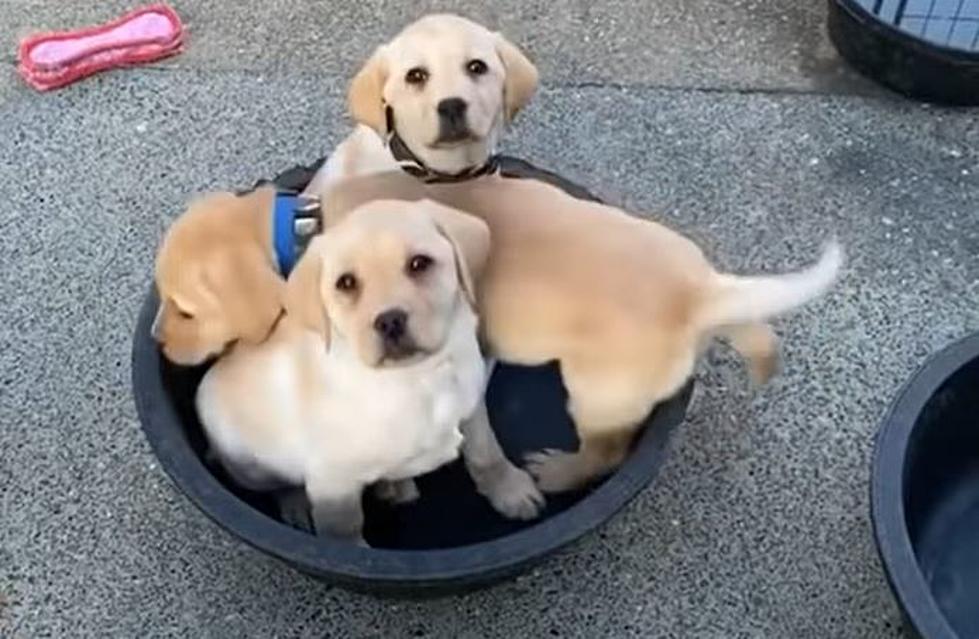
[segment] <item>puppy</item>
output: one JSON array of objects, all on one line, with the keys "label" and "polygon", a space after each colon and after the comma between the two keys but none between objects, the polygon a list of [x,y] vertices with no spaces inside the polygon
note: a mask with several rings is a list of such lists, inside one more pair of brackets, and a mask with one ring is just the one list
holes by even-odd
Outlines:
[{"label": "puppy", "polygon": [[198,390],[197,408],[212,448],[234,479],[250,489],[270,489],[285,483],[305,486],[316,532],[361,541],[361,492],[379,481],[391,482],[383,490],[405,500],[418,493],[409,480],[455,459],[461,450],[477,487],[504,516],[529,519],[537,514],[543,500],[530,476],[507,461],[490,430],[483,401],[485,366],[476,336],[475,285],[486,263],[491,235],[484,222],[435,203],[375,201],[353,211],[343,221],[314,240],[288,280],[284,297],[286,313],[266,342],[257,346],[240,341],[207,372]]},{"label": "puppy", "polygon": [[830,243],[817,264],[809,269],[780,276],[746,277],[717,272],[694,243],[666,227],[600,203],[576,199],[545,182],[489,175],[457,184],[425,184],[397,170],[338,182],[324,201],[323,215],[332,220],[374,198],[433,199],[482,219],[491,229],[494,244],[480,284],[478,309],[490,356],[515,364],[536,365],[557,359],[568,396],[568,410],[576,425],[581,447],[577,452],[545,451],[531,455],[528,467],[546,493],[575,488],[619,465],[627,453],[636,426],[656,404],[678,391],[692,374],[695,362],[713,336],[726,337],[748,360],[754,379],[764,383],[777,369],[777,339],[765,320],[792,310],[824,293],[836,279],[843,258],[838,244]]},{"label": "puppy", "polygon": [[252,344],[261,343],[268,335],[281,312],[285,283],[275,268],[270,217],[275,195],[273,188],[265,187],[240,197],[230,193],[212,193],[197,199],[167,230],[157,254],[155,279],[161,303],[151,331],[171,362],[183,365],[197,365],[222,352],[230,344],[239,340]]},{"label": "puppy", "polygon": [[437,14],[426,16],[405,28],[390,42],[378,48],[351,82],[348,93],[348,107],[359,126],[332,154],[310,184],[306,192],[321,193],[338,180],[351,176],[396,169],[399,165],[428,180],[467,178],[480,171],[493,153],[504,128],[530,100],[538,87],[538,71],[522,52],[501,35],[456,15]]}]

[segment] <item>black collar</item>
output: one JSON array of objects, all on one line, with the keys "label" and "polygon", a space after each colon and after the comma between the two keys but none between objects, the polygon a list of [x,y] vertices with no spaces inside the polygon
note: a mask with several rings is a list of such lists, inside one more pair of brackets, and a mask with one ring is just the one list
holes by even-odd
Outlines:
[{"label": "black collar", "polygon": [[396,131],[394,124],[393,110],[388,106],[385,111],[387,132],[386,143],[394,159],[402,170],[426,183],[449,183],[465,181],[481,176],[498,172],[500,168],[499,157],[495,154],[490,156],[483,165],[470,167],[454,174],[439,172],[425,165],[409,148]]}]

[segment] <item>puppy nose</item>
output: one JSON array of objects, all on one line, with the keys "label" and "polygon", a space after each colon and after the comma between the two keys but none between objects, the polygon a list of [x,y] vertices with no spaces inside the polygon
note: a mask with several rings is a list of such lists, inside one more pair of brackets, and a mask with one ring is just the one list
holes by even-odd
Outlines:
[{"label": "puppy nose", "polygon": [[408,318],[406,312],[400,309],[390,309],[379,314],[375,319],[373,325],[375,330],[385,341],[394,343],[399,341],[405,335]]},{"label": "puppy nose", "polygon": [[467,109],[467,104],[463,99],[456,97],[441,100],[437,106],[437,111],[441,118],[451,121],[459,121],[464,117]]}]

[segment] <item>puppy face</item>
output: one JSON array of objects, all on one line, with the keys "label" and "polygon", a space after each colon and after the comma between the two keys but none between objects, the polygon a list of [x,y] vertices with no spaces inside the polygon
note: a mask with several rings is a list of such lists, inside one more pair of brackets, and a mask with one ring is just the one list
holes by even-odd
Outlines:
[{"label": "puppy face", "polygon": [[390,43],[380,48],[353,80],[348,97],[351,112],[355,119],[385,135],[387,128],[386,109],[391,108],[394,128],[410,149],[430,168],[447,173],[455,173],[484,163],[493,151],[502,128],[529,101],[537,86],[537,71],[521,52],[501,36],[463,18],[439,14],[425,17],[409,26]]},{"label": "puppy face", "polygon": [[260,220],[271,205],[272,191],[263,190],[241,197],[228,193],[212,194],[197,201],[170,227],[158,252],[155,277],[161,304],[151,330],[168,360],[181,365],[197,365],[220,353],[237,339],[257,344],[266,338],[281,311],[284,283],[275,271],[251,225],[253,219]]},{"label": "puppy face", "polygon": [[416,362],[441,349],[449,335],[458,303],[474,303],[474,276],[481,271],[489,252],[489,231],[483,221],[429,201],[413,202],[378,200],[353,210],[345,220],[313,241],[290,279],[285,300],[288,313],[329,338],[332,348],[348,348],[369,367],[396,366]]}]

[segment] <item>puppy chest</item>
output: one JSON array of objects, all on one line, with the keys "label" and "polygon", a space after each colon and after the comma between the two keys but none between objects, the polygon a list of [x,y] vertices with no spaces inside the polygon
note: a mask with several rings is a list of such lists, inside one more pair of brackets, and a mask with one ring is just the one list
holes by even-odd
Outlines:
[{"label": "puppy chest", "polygon": [[387,437],[400,442],[404,450],[416,449],[435,452],[439,449],[457,447],[461,442],[459,426],[464,416],[464,398],[456,392],[426,393],[417,388],[413,394],[404,394],[392,393],[386,396],[379,396],[376,401],[384,406],[374,408],[380,413],[375,419],[378,437]]},{"label": "puppy chest", "polygon": [[458,457],[462,441],[462,437],[457,421],[451,425],[445,423],[435,424],[419,429],[402,439],[400,447],[392,447],[391,451],[395,453],[391,458],[389,467],[384,476],[389,479],[399,479],[411,477],[426,473],[454,460]]},{"label": "puppy chest", "polygon": [[393,478],[408,477],[428,472],[456,458],[462,442],[460,423],[472,410],[471,400],[446,378],[433,385],[433,379],[422,376],[409,383],[380,383],[373,386],[373,392],[347,394],[345,410],[333,412],[338,418],[342,412],[347,418],[336,424],[337,430],[347,434],[341,438],[360,449],[359,454],[381,460],[380,477]]}]

